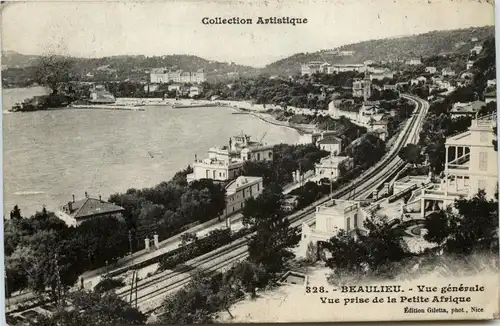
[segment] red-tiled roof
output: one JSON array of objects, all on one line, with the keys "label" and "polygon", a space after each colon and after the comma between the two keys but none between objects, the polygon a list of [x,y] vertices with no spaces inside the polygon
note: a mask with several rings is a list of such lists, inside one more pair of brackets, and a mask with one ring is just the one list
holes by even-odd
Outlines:
[{"label": "red-tiled roof", "polygon": [[[70,215],[77,219],[81,219],[90,217],[98,215],[116,213],[120,212],[125,209],[112,203],[107,202],[92,198],[86,198],[71,203],[71,211]],[[69,204],[69,203],[65,205],[63,208],[66,212]]]}]

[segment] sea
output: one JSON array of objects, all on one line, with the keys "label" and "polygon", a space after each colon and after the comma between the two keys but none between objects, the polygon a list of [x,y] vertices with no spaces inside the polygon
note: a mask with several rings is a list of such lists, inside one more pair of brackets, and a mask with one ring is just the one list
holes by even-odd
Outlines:
[{"label": "sea", "polygon": [[4,201],[3,212],[8,215],[14,205],[18,205],[25,216],[30,215],[44,207],[54,210],[66,203],[75,195],[77,200],[84,197],[85,192],[94,197],[108,198],[111,193],[124,192],[128,189],[149,187],[168,180],[178,171],[193,163],[195,153],[199,159],[206,157],[209,147],[226,144],[231,136],[243,133],[269,144],[287,143],[296,144],[300,135],[293,129],[269,124],[251,115],[233,114],[233,109],[221,107],[173,109],[167,106],[146,106],[144,111],[123,111],[80,109],[64,109],[30,112],[8,113],[7,109],[26,98],[46,94],[47,90],[41,87],[6,89],[2,93],[3,113],[3,135]]}]

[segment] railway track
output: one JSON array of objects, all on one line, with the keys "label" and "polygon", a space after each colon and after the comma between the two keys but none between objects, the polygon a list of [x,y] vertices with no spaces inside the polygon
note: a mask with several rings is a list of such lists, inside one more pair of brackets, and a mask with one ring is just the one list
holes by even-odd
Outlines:
[{"label": "railway track", "polygon": [[[140,310],[146,313],[153,312],[159,308],[165,296],[185,286],[192,279],[192,275],[198,271],[210,272],[223,271],[238,261],[244,260],[248,255],[247,249],[248,235],[216,250],[186,262],[180,269],[165,271],[144,280],[138,282],[136,291],[132,293],[132,303],[137,305]],[[416,103],[416,110],[412,117],[408,120],[399,136],[395,146],[374,166],[363,173],[358,178],[335,192],[331,196],[318,200],[307,208],[288,216],[292,227],[299,227],[313,216],[317,206],[324,203],[332,198],[341,198],[350,197],[351,193],[355,191],[355,198],[363,199],[369,196],[374,188],[378,187],[388,178],[404,166],[404,162],[398,157],[399,150],[408,144],[415,141],[418,136],[418,131],[427,112],[428,106],[427,102],[413,96],[402,95],[406,98]],[[121,289],[116,293],[126,301],[130,298],[130,287]]]}]

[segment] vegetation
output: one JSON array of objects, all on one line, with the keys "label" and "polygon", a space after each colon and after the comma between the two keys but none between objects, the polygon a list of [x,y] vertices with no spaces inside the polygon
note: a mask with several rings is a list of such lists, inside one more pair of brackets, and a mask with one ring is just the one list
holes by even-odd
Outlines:
[{"label": "vegetation", "polygon": [[212,275],[200,273],[195,275],[190,283],[175,293],[166,298],[162,306],[162,312],[159,316],[158,323],[163,324],[184,324],[213,323],[219,311],[225,310],[231,315],[230,308],[231,304],[240,299],[246,294],[255,295],[255,289],[266,285],[268,281],[266,274],[262,267],[253,263],[247,261],[243,261],[232,266],[230,270],[224,273],[216,273]]},{"label": "vegetation", "polygon": [[146,321],[146,316],[113,293],[109,292],[102,293],[96,292],[77,291],[70,294],[67,299],[71,302],[72,310],[61,307],[52,316],[43,316],[33,324],[40,326],[64,326],[109,325],[125,324],[130,325],[143,325]]},{"label": "vegetation", "polygon": [[453,254],[458,254],[467,255],[472,253],[485,252],[498,252],[498,201],[488,200],[483,189],[477,195],[470,199],[463,199],[457,200],[454,204],[455,211],[450,209],[432,214],[427,217],[425,226],[428,232],[425,236],[425,240],[441,245],[445,252]]},{"label": "vegetation", "polygon": [[126,254],[128,245],[126,224],[114,218],[100,220],[87,221],[77,227],[69,227],[52,213],[44,209],[29,218],[23,218],[18,207],[15,207],[11,214],[15,218],[4,221],[4,228],[7,284],[8,294],[27,287],[36,293],[45,295],[46,289],[50,289],[50,298],[57,302],[68,288],[75,284],[82,271],[103,266]]},{"label": "vegetation", "polygon": [[258,176],[263,177],[264,186],[274,183],[284,186],[292,182],[293,180],[292,174],[298,171],[305,172],[314,169],[314,164],[318,162],[322,158],[330,154],[326,151],[323,151],[312,145],[296,145],[280,144],[274,146],[273,162],[258,162],[246,161],[243,168],[243,175],[250,176]]},{"label": "vegetation", "polygon": [[382,272],[385,265],[389,262],[395,262],[400,261],[411,255],[407,249],[403,237],[404,233],[397,227],[397,223],[391,222],[385,217],[374,216],[365,220],[364,225],[366,233],[358,232],[356,239],[344,230],[341,230],[324,245],[324,248],[330,252],[333,257],[327,260],[327,265],[336,271],[340,272],[347,271],[351,273]]},{"label": "vegetation", "polygon": [[309,94],[319,94],[321,91],[320,87],[314,85],[310,82],[304,83],[300,83],[284,79],[270,79],[265,76],[260,76],[256,78],[240,79],[233,82],[230,87],[222,83],[208,84],[204,84],[205,93],[206,99],[214,96],[218,96],[222,99],[239,100],[247,100],[252,101],[258,104],[269,104],[307,108],[326,108],[328,101],[327,99],[318,100],[316,96],[309,96]]},{"label": "vegetation", "polygon": [[270,184],[259,197],[249,199],[243,210],[243,224],[256,232],[251,237],[249,243],[249,260],[264,267],[266,271],[273,273],[277,273],[281,271],[285,261],[295,256],[290,249],[297,245],[300,237],[297,229],[291,227],[290,223],[281,207],[283,198],[282,189],[278,185]]},{"label": "vegetation", "polygon": [[179,172],[169,182],[163,182],[152,188],[136,189],[129,189],[124,193],[111,195],[109,200],[125,209],[124,216],[128,228],[131,232],[133,241],[132,251],[144,249],[144,237],[151,237],[154,233],[158,234],[160,240],[179,233],[185,227],[220,217],[225,207],[225,191],[224,186],[209,179],[198,180],[188,184],[185,176],[192,171],[191,167]]},{"label": "vegetation", "polygon": [[415,144],[409,144],[400,150],[398,154],[400,158],[406,162],[415,166],[419,165],[423,163],[423,155],[422,155],[420,146],[419,146]]},{"label": "vegetation", "polygon": [[[310,53],[301,53],[295,54],[287,58],[279,60],[266,66],[264,70],[270,74],[293,74],[299,72],[301,64],[312,61],[325,61],[333,63],[358,63],[369,60],[381,61],[407,59],[415,57],[429,57],[443,53],[457,52],[462,53],[467,53],[476,43],[470,42],[471,38],[476,37],[480,40],[483,40],[494,35],[494,26],[489,26],[485,27],[460,29],[447,31],[435,31],[418,35],[366,41],[342,46],[339,50],[351,51],[355,51],[354,56],[337,56],[332,50],[326,50]],[[463,41],[465,44],[457,48],[454,46]]]}]

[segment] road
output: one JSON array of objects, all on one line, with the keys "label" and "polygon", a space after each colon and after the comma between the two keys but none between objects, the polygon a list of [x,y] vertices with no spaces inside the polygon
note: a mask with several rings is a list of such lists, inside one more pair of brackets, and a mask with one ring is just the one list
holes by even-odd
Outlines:
[{"label": "road", "polygon": [[[191,281],[192,274],[202,270],[206,272],[224,271],[229,268],[234,262],[243,260],[248,256],[247,249],[248,236],[223,247],[199,257],[195,258],[174,270],[165,271],[147,279],[138,282],[137,293],[137,299],[134,291],[132,303],[137,303],[137,307],[144,312],[153,312],[160,306],[166,295],[172,293]],[[349,198],[358,199],[365,198],[404,165],[398,156],[399,150],[407,144],[416,141],[421,127],[429,106],[427,101],[408,95],[402,95],[417,104],[416,112],[406,123],[395,144],[387,154],[374,166],[363,173],[357,178],[341,189],[334,192],[331,197],[322,199],[314,203],[307,208],[293,214],[289,217],[292,227],[300,227],[303,222],[312,220],[317,206],[322,204],[332,198]],[[118,295],[127,300],[130,298],[130,286],[117,291]]]}]

